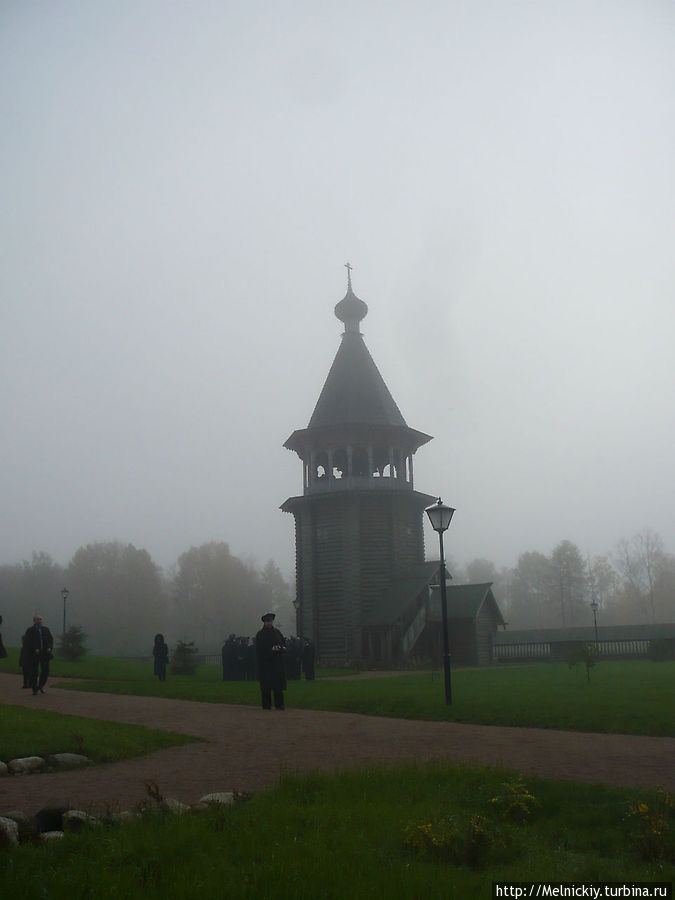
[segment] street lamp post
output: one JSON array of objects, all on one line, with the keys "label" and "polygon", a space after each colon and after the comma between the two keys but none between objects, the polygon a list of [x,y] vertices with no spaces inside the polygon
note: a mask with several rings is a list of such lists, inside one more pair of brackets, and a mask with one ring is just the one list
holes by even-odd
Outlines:
[{"label": "street lamp post", "polygon": [[61,594],[63,601],[63,634],[65,637],[66,629],[66,602],[68,598],[69,594],[69,590],[65,587],[61,590]]},{"label": "street lamp post", "polygon": [[427,508],[426,512],[433,529],[438,532],[440,548],[440,566],[439,571],[441,595],[442,625],[445,696],[446,705],[451,705],[452,700],[449,640],[448,633],[446,572],[443,541],[443,534],[449,526],[456,509],[444,505],[439,497],[437,503]]},{"label": "street lamp post", "polygon": [[597,613],[599,606],[597,601],[593,595],[590,605],[590,607],[593,613],[594,621],[595,640],[596,650],[596,656],[599,650],[598,630],[597,621]]},{"label": "street lamp post", "polygon": [[300,611],[301,603],[297,598],[293,600],[293,605],[295,610],[296,616],[295,628],[296,630],[296,636],[300,636],[301,629],[300,628]]}]

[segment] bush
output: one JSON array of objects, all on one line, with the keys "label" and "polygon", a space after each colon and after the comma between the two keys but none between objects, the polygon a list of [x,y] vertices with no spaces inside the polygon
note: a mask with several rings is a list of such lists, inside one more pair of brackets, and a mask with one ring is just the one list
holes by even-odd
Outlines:
[{"label": "bush", "polygon": [[645,801],[631,801],[626,818],[630,825],[629,837],[632,845],[639,853],[642,859],[648,861],[655,860],[660,861],[665,859],[672,861],[675,857],[675,844],[673,832],[671,827],[672,811],[675,807],[675,799],[663,787],[656,787],[656,801],[650,807]]},{"label": "bush", "polygon": [[85,646],[86,634],[81,626],[72,626],[64,633],[59,636],[57,644],[57,655],[61,658],[68,661],[77,661],[86,655],[88,648]]},{"label": "bush", "polygon": [[197,665],[196,657],[198,653],[198,649],[194,647],[194,642],[186,642],[178,640],[173,650],[170,670],[171,674],[193,675],[196,671]]},{"label": "bush", "polygon": [[598,655],[596,646],[592,643],[580,643],[576,650],[571,653],[568,659],[568,664],[570,668],[576,668],[579,663],[583,663],[586,669],[587,681],[590,682],[590,672],[595,664]]}]

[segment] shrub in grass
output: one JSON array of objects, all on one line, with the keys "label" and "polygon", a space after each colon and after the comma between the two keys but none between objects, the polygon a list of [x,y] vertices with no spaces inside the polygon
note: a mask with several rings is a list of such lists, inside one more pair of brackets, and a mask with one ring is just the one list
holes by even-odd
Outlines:
[{"label": "shrub in grass", "polygon": [[478,868],[516,858],[521,854],[516,826],[522,825],[528,820],[537,801],[520,775],[502,782],[500,792],[488,800],[483,812],[479,798],[475,798],[473,806],[479,805],[479,811],[468,814],[431,818],[426,822],[411,824],[406,827],[404,845],[418,857]]},{"label": "shrub in grass", "polygon": [[571,653],[568,659],[569,668],[576,668],[580,662],[585,666],[587,680],[590,684],[590,674],[591,670],[595,664],[597,657],[597,648],[593,643],[583,642],[578,648]]},{"label": "shrub in grass", "polygon": [[524,823],[530,816],[537,801],[536,797],[531,793],[525,784],[522,775],[502,783],[502,791],[490,800],[491,804],[504,820],[520,824]]},{"label": "shrub in grass", "polygon": [[426,823],[408,825],[405,832],[404,844],[416,857],[448,863],[458,866],[466,865],[473,869],[484,868],[488,863],[495,864],[504,858],[506,849],[511,849],[512,841],[508,832],[484,816],[477,814],[467,817],[452,817],[436,819]]},{"label": "shrub in grass", "polygon": [[81,660],[86,654],[88,648],[85,647],[86,635],[82,627],[74,625],[70,627],[67,631],[59,636],[57,646],[57,654],[60,658],[69,662],[73,662]]},{"label": "shrub in grass", "polygon": [[675,861],[675,841],[672,826],[673,810],[675,806],[675,799],[660,786],[656,791],[656,796],[651,806],[643,800],[634,800],[629,803],[629,809],[626,819],[629,825],[629,840],[643,860],[662,860]]},{"label": "shrub in grass", "polygon": [[170,669],[171,674],[188,675],[194,675],[197,668],[196,658],[198,651],[193,642],[186,642],[179,640],[175,646],[172,655],[172,661]]}]

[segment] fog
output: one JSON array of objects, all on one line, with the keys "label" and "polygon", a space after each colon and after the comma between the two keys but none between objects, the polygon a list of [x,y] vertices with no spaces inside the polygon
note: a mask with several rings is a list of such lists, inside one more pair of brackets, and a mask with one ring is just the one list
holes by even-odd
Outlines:
[{"label": "fog", "polygon": [[306,427],[339,343],[342,328],[332,311],[346,291],[345,262],[353,264],[353,289],[370,307],[362,326],[366,343],[409,426],[435,436],[415,457],[415,487],[458,508],[445,547],[457,561],[480,556],[508,566],[525,550],[548,552],[565,537],[595,555],[648,526],[674,551],[674,310],[675,7],[669,2],[367,2],[77,2],[59,4],[5,0],[0,11],[0,213],[1,281],[0,396],[2,412],[0,562],[17,562],[42,549],[63,565],[82,544],[117,539],[144,548],[165,568],[192,545],[218,539],[243,558],[275,561],[290,574],[294,556],[293,520],[278,505],[302,489],[302,464],[281,445],[295,428]]}]

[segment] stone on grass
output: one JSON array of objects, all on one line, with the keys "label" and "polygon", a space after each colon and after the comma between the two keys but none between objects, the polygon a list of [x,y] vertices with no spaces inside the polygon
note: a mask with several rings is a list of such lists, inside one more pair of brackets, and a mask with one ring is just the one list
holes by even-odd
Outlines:
[{"label": "stone on grass", "polygon": [[0,848],[10,848],[18,845],[19,841],[19,829],[17,823],[11,819],[0,815]]},{"label": "stone on grass", "polygon": [[9,772],[7,764],[2,761],[0,761],[0,777],[8,776]]},{"label": "stone on grass", "polygon": [[40,833],[39,840],[46,842],[62,839],[64,836],[64,832],[55,830]]},{"label": "stone on grass", "polygon": [[213,805],[229,805],[234,803],[234,792],[213,792],[201,797],[196,806],[200,808]]},{"label": "stone on grass", "polygon": [[66,769],[77,768],[91,764],[91,760],[86,756],[75,753],[64,752],[53,754],[47,758],[47,764],[52,767]]},{"label": "stone on grass", "polygon": [[122,823],[139,819],[143,815],[137,811],[128,810],[124,810],[118,814],[115,814],[117,819]]},{"label": "stone on grass", "polygon": [[42,757],[36,756],[18,758],[11,760],[8,764],[9,772],[15,775],[28,774],[40,771],[45,767],[45,761]]},{"label": "stone on grass", "polygon": [[81,810],[68,810],[63,814],[62,825],[64,832],[79,833],[87,826],[97,825],[100,824],[97,818]]},{"label": "stone on grass", "polygon": [[12,810],[4,814],[5,818],[13,820],[17,824],[18,828],[19,841],[29,840],[36,836],[38,829],[37,825],[33,817],[20,810]]},{"label": "stone on grass", "polygon": [[181,814],[189,811],[191,806],[173,798],[165,798],[159,802],[159,808],[164,811],[175,814]]}]

